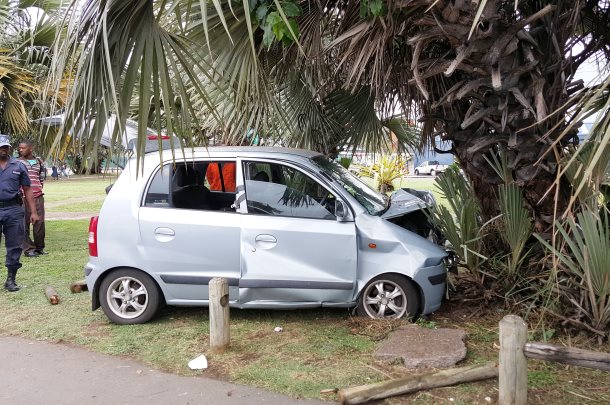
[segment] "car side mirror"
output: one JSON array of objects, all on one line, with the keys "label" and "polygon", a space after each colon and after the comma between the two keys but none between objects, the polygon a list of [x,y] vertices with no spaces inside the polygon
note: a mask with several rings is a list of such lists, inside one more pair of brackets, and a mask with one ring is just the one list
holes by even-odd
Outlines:
[{"label": "car side mirror", "polygon": [[346,221],[348,219],[349,213],[348,208],[344,202],[340,200],[336,200],[335,205],[335,214],[337,221],[342,222]]}]

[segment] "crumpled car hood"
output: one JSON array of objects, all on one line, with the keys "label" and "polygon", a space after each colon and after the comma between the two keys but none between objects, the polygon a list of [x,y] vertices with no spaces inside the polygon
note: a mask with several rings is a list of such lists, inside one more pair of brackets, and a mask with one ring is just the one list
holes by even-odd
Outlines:
[{"label": "crumpled car hood", "polygon": [[408,213],[421,210],[429,207],[433,205],[433,198],[429,192],[416,191],[420,194],[428,194],[431,201],[429,202],[407,191],[407,189],[401,189],[392,194],[391,199],[391,206],[381,217],[385,219],[398,217]]}]

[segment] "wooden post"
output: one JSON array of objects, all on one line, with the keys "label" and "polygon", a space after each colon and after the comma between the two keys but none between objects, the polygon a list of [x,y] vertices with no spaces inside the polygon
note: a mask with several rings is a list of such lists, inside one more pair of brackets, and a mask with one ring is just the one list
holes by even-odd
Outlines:
[{"label": "wooden post", "polygon": [[50,286],[46,286],[45,289],[45,294],[48,300],[51,304],[51,305],[55,305],[59,304],[60,300],[58,295],[54,289],[54,288]]},{"label": "wooden post", "polygon": [[226,279],[217,277],[212,279],[209,284],[209,309],[210,331],[210,347],[213,352],[222,352],[228,347],[230,339],[229,326],[229,294],[228,283]]},{"label": "wooden post", "polygon": [[527,340],[527,325],[520,317],[513,315],[507,315],[499,323],[500,352],[499,359],[499,405],[526,405],[527,401],[527,360],[523,350]]},{"label": "wooden post", "polygon": [[79,280],[74,282],[70,284],[70,291],[73,293],[79,293],[83,291],[87,291],[88,287],[84,278],[83,280]]}]

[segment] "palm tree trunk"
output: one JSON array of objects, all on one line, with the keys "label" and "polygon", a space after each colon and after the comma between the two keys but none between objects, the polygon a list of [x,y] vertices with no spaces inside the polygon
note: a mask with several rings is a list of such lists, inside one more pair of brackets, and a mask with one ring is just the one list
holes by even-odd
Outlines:
[{"label": "palm tree trunk", "polygon": [[[424,133],[430,136],[440,134],[443,140],[452,141],[452,150],[472,184],[487,219],[498,214],[497,185],[507,180],[500,177],[490,164],[501,152],[506,154],[510,179],[523,188],[525,203],[531,211],[538,232],[543,232],[550,227],[555,212],[561,213],[567,206],[569,195],[563,181],[556,181],[559,164],[564,154],[564,146],[575,137],[577,129],[566,132],[565,112],[571,106],[566,103],[577,87],[569,81],[571,65],[566,59],[565,45],[575,21],[567,20],[571,14],[555,6],[548,5],[540,9],[535,8],[536,2],[519,2],[518,15],[512,2],[489,1],[470,39],[468,35],[477,11],[476,1],[439,1],[431,14],[419,20],[420,32],[409,40],[414,46],[414,84],[423,96],[420,103],[424,116]],[[566,31],[558,30],[551,24],[560,24]],[[572,7],[580,7],[578,0]]]}]

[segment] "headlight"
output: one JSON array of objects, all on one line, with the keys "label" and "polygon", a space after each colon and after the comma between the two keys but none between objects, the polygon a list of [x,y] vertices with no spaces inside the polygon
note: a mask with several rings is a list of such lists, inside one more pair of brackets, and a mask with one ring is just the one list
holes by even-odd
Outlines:
[{"label": "headlight", "polygon": [[442,260],[444,260],[444,264],[447,270],[448,271],[457,274],[457,269],[459,262],[459,258],[454,252],[450,251],[447,251],[448,255]]}]

